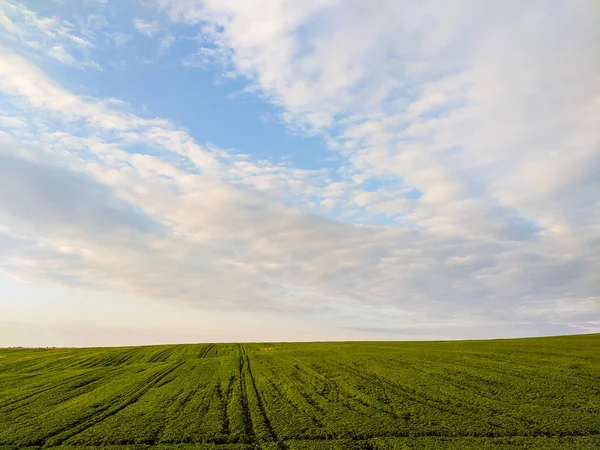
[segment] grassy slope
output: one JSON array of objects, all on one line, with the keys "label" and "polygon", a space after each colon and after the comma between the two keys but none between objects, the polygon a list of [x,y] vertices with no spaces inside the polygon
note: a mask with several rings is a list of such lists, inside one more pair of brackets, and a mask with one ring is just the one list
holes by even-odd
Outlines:
[{"label": "grassy slope", "polygon": [[86,349],[0,349],[0,448],[100,446],[115,448],[169,448],[194,449],[215,448],[318,449],[487,448],[600,449],[600,335],[493,341],[236,344],[208,344]]}]

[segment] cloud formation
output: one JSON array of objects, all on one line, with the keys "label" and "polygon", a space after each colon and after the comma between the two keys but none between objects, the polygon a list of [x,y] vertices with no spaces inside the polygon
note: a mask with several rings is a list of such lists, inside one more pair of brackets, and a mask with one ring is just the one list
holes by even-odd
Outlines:
[{"label": "cloud formation", "polygon": [[156,21],[148,21],[141,18],[136,17],[133,21],[133,25],[139,32],[148,37],[152,37],[158,33],[160,29],[160,24]]},{"label": "cloud formation", "polygon": [[21,279],[105,289],[200,308],[276,311],[281,314],[324,312],[347,318],[347,329],[415,330],[489,326],[503,329],[597,331],[600,318],[600,206],[600,52],[599,9],[591,2],[530,2],[527,6],[509,1],[490,6],[467,0],[449,7],[442,2],[379,2],[377,8],[366,2],[327,0],[311,2],[245,2],[157,0],[157,11],[164,13],[164,23],[134,20],[135,28],[150,37],[172,25],[196,30],[200,45],[184,62],[196,55],[247,82],[247,89],[276,106],[286,127],[323,137],[342,163],[334,170],[304,170],[203,144],[167,119],[145,117],[119,100],[80,96],[55,82],[30,61],[7,48],[0,49],[0,97],[8,106],[0,115],[3,132],[0,177],[0,212],[0,269]]},{"label": "cloud formation", "polygon": [[0,6],[0,40],[8,43],[24,52],[32,52],[39,58],[48,58],[66,65],[80,69],[89,68],[99,69],[99,65],[90,58],[90,53],[96,45],[94,39],[90,39],[91,31],[89,23],[74,23],[54,15],[45,17],[29,9],[20,3],[7,0],[3,0]]}]

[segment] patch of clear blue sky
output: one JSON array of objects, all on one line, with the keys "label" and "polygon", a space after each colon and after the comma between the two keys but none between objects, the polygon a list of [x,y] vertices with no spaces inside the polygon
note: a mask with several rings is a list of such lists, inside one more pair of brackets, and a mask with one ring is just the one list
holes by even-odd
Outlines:
[{"label": "patch of clear blue sky", "polygon": [[76,79],[84,85],[94,87],[93,95],[115,97],[125,101],[137,110],[144,110],[143,115],[166,118],[178,126],[183,126],[198,143],[212,143],[221,148],[251,155],[253,159],[270,159],[277,162],[285,157],[296,168],[315,169],[326,167],[330,162],[323,160],[329,155],[324,143],[319,137],[309,137],[293,134],[281,123],[274,121],[265,121],[262,117],[267,116],[272,117],[278,114],[277,110],[258,98],[246,95],[229,98],[228,94],[241,91],[244,83],[234,80],[218,85],[213,84],[217,75],[212,71],[178,67],[170,62],[155,64],[133,64],[125,70],[108,68],[103,72],[86,71],[76,75]]},{"label": "patch of clear blue sky", "polygon": [[[248,154],[255,160],[268,159],[277,163],[285,160],[288,165],[303,169],[337,168],[323,139],[317,136],[307,136],[293,131],[277,120],[281,111],[255,94],[241,93],[248,82],[242,79],[222,79],[222,68],[213,63],[203,68],[184,67],[182,61],[198,48],[199,42],[193,38],[197,32],[193,27],[166,24],[164,15],[158,16],[156,12],[138,2],[130,1],[111,3],[104,7],[93,2],[45,2],[29,1],[27,5],[43,16],[55,15],[70,21],[89,21],[90,14],[96,14],[106,19],[107,25],[103,32],[121,32],[131,35],[130,41],[121,48],[99,41],[93,52],[95,60],[102,66],[102,70],[60,68],[59,77],[64,84],[77,92],[99,97],[112,97],[125,101],[140,115],[164,118],[185,129],[199,144],[210,143],[233,152]],[[132,24],[136,16],[148,21],[159,20],[160,31],[154,36],[148,37],[138,32]],[[161,56],[158,51],[158,44],[170,31],[177,36],[176,43]]]}]

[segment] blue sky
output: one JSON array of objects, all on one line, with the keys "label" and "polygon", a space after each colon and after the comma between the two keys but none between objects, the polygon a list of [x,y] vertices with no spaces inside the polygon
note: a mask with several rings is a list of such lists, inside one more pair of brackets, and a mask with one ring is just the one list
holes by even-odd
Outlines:
[{"label": "blue sky", "polygon": [[594,0],[488,4],[467,0],[449,6],[442,2],[334,0],[299,1],[135,0],[26,1],[0,0],[0,345],[112,345],[206,341],[366,339],[457,339],[600,332],[599,270],[600,114],[600,9]]}]

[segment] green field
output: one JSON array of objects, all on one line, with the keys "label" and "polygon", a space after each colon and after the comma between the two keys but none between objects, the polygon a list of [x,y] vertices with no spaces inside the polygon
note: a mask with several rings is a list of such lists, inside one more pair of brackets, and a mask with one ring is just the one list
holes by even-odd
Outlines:
[{"label": "green field", "polygon": [[484,341],[212,344],[80,349],[0,349],[0,448],[47,447],[132,449],[136,448],[225,449],[438,449],[495,448],[600,449],[600,334],[565,337]]}]

